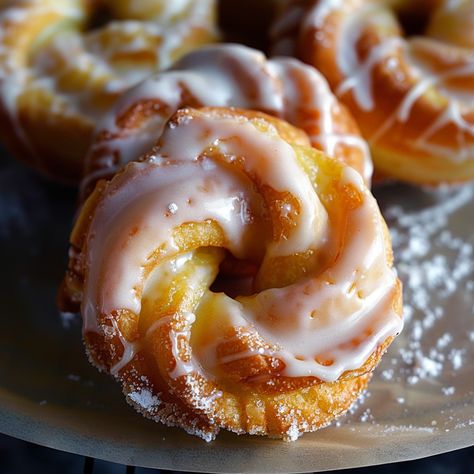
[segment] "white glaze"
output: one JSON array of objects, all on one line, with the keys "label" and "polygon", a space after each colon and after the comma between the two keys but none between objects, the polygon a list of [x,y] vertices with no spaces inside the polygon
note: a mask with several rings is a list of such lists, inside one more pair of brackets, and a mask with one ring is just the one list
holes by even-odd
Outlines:
[{"label": "white glaze", "polygon": [[131,342],[126,339],[122,334],[115,319],[110,317],[110,320],[114,329],[114,334],[118,336],[122,345],[124,350],[122,355],[120,359],[110,368],[110,373],[115,376],[119,374],[119,371],[123,369],[135,356],[141,349],[141,344],[138,342]]},{"label": "white glaze", "polygon": [[367,111],[373,110],[375,106],[372,90],[372,77],[374,67],[387,58],[391,54],[395,53],[399,47],[403,44],[400,38],[396,37],[392,37],[380,43],[371,50],[366,60],[358,66],[354,72],[352,68],[345,67],[345,63],[340,63],[341,71],[346,75],[350,75],[336,88],[336,93],[340,96],[346,93],[347,91],[352,90],[355,99],[362,110]]},{"label": "white glaze", "polygon": [[[372,164],[367,146],[363,140],[350,134],[336,133],[333,115],[337,102],[323,77],[312,68],[296,60],[288,58],[276,58],[268,61],[262,53],[240,45],[219,45],[207,47],[189,54],[176,63],[171,70],[156,75],[125,94],[98,128],[99,134],[103,129],[115,134],[116,138],[94,144],[85,167],[95,171],[93,176],[87,175],[83,184],[83,190],[98,176],[109,176],[126,163],[139,157],[143,150],[150,147],[159,135],[166,121],[178,108],[188,105],[182,95],[184,91],[188,92],[196,103],[206,106],[231,106],[263,111],[284,119],[308,132],[314,145],[331,155],[337,150],[337,144],[341,143],[357,149],[364,159],[364,176],[369,182],[372,169]],[[156,100],[168,106],[162,115],[155,115],[138,129],[126,130],[117,127],[116,119],[133,105],[145,100]],[[96,162],[97,149],[102,151],[105,147],[110,156],[118,156],[120,161],[113,169]],[[315,129],[319,130],[319,134],[314,134]],[[301,118],[302,111],[307,116]]]},{"label": "white glaze", "polygon": [[[415,82],[397,107],[371,136],[369,142],[375,143],[388,132],[396,122],[408,122],[413,107],[429,88],[434,87],[448,99],[448,105],[419,138],[411,143],[412,147],[454,162],[471,161],[474,137],[474,124],[465,119],[465,114],[474,104],[474,93],[461,93],[452,88],[444,87],[444,81],[458,77],[470,77],[474,75],[474,63],[471,56],[465,51],[466,64],[458,66],[447,66],[443,72],[436,73],[419,63],[413,50],[417,42],[432,42],[431,47],[440,49],[440,57],[447,53],[442,51],[444,46],[427,38],[404,39],[398,36],[388,36],[384,38],[369,51],[365,59],[361,60],[356,49],[356,45],[365,29],[377,24],[379,28],[386,19],[390,23],[394,21],[388,9],[371,2],[357,6],[357,11],[351,2],[343,5],[331,0],[324,0],[319,2],[308,14],[302,25],[303,30],[316,28],[316,35],[325,33],[327,16],[336,9],[344,9],[347,5],[349,10],[343,12],[344,17],[337,45],[337,65],[344,78],[336,89],[337,96],[342,96],[350,90],[359,108],[367,113],[375,109],[372,85],[374,70],[377,65],[384,63],[395,79],[401,81],[406,80],[398,65],[400,55],[409,66],[410,73],[409,79]],[[458,129],[456,148],[436,144],[435,139],[436,132],[451,122]],[[440,7],[449,10],[460,8],[462,2],[454,1],[442,2]]]},{"label": "white glaze", "polygon": [[[326,381],[335,381],[344,371],[359,368],[378,345],[388,337],[397,334],[402,328],[401,318],[392,309],[396,278],[395,273],[389,270],[385,257],[385,247],[381,220],[372,218],[377,212],[376,202],[365,192],[365,204],[352,213],[348,226],[348,233],[355,232],[336,265],[327,273],[313,279],[305,279],[288,287],[266,290],[254,296],[227,302],[221,311],[229,311],[221,319],[230,320],[234,326],[252,327],[274,349],[260,349],[259,353],[277,357],[284,361],[286,367],[282,374],[292,377],[316,376]],[[201,365],[211,371],[217,364],[238,360],[255,354],[257,352],[247,351],[220,359],[216,358],[216,347],[222,340],[216,340],[208,347],[200,348],[198,355]],[[363,193],[363,188],[360,178],[353,170],[347,168],[344,180],[354,185]],[[363,339],[357,347],[348,346],[348,341],[362,334],[368,328],[374,332]],[[318,356],[335,361],[331,366],[323,366],[313,359]],[[326,280],[335,281],[335,285],[327,285]],[[314,310],[318,315],[313,319],[310,315]]]},{"label": "white glaze", "polygon": [[[213,31],[209,13],[213,9],[214,0],[167,2],[161,18],[152,18],[148,21],[114,21],[98,30],[94,30],[83,34],[76,25],[84,20],[85,11],[82,0],[28,0],[13,6],[5,6],[0,13],[0,98],[20,138],[35,157],[34,150],[20,124],[17,111],[19,96],[27,90],[36,90],[52,98],[50,110],[69,116],[79,116],[88,122],[97,121],[104,113],[100,100],[109,95],[114,96],[142,80],[154,70],[168,67],[171,63],[175,52],[195,29]],[[29,23],[40,22],[45,15],[51,15],[50,26],[23,49],[11,47],[12,38],[23,35],[22,30],[29,28]],[[114,56],[141,50],[156,54],[156,61],[152,64],[136,64],[127,68],[114,64]],[[71,72],[86,78],[78,91],[61,85],[61,81]],[[120,39],[114,44],[103,38],[113,35]],[[53,58],[58,58],[61,62],[53,68],[49,67]],[[119,41],[125,35],[131,35],[130,41]],[[187,11],[178,21],[174,18],[183,11]],[[46,36],[52,38],[44,42]]]},{"label": "white glaze", "polygon": [[[121,308],[140,314],[142,288],[145,283],[144,268],[150,255],[163,244],[165,256],[171,257],[176,253],[171,230],[185,222],[215,220],[226,233],[229,250],[239,258],[247,258],[255,244],[243,238],[254,223],[265,218],[249,183],[229,167],[235,156],[245,156],[244,173],[276,190],[289,192],[299,201],[300,213],[291,217],[297,225],[290,234],[266,246],[263,265],[267,259],[312,249],[332,248],[328,238],[338,238],[336,229],[331,229],[326,213],[308,179],[299,166],[291,148],[275,134],[264,135],[248,122],[199,115],[169,126],[163,136],[155,157],[147,162],[129,164],[124,173],[117,175],[106,190],[107,197],[98,208],[92,220],[86,252],[87,267],[83,309],[84,331],[99,330],[95,322],[98,314],[107,315]],[[396,335],[401,329],[401,319],[391,308],[397,278],[387,262],[382,222],[376,203],[364,186],[361,177],[352,169],[346,167],[342,181],[356,188],[363,197],[362,206],[350,212],[347,227],[347,242],[334,265],[321,275],[307,277],[285,288],[271,288],[249,297],[239,297],[235,300],[222,294],[216,295],[221,301],[219,319],[258,333],[269,343],[265,353],[281,358],[287,364],[283,374],[292,377],[312,375],[328,381],[335,380],[346,370],[358,368],[386,337]],[[174,378],[203,370],[212,374],[218,362],[215,351],[219,338],[208,347],[198,347],[191,362],[180,361],[177,345],[178,337],[189,338],[195,314],[186,321],[184,329],[170,331],[176,367],[170,376]],[[218,146],[224,158],[222,163],[204,157],[209,146]],[[361,335],[368,328],[373,333],[356,346],[347,345],[353,338]],[[317,356],[333,358],[334,364],[325,367],[313,359]],[[254,218],[243,218],[242,202]],[[187,254],[176,265],[177,270],[190,259]],[[167,319],[163,319],[152,325],[151,333]],[[126,364],[133,351],[125,348]],[[175,203],[176,212],[169,213],[169,203]],[[234,357],[245,358],[250,354],[246,352]],[[189,207],[189,199],[200,204]],[[316,310],[317,318],[309,317]]]},{"label": "white glaze", "polygon": [[[474,75],[474,62],[437,74],[424,70],[418,73],[420,79],[407,93],[397,108],[371,137],[369,142],[374,143],[384,135],[396,121],[404,123],[409,120],[413,106],[429,88],[437,86],[442,93],[449,98],[448,105],[426,130],[412,144],[417,148],[455,162],[462,162],[472,159],[473,146],[466,146],[464,132],[474,140],[474,123],[467,122],[461,109],[474,105],[474,94],[466,99],[462,94],[458,97],[458,93],[454,90],[441,87],[445,80],[461,77],[470,77]],[[429,139],[439,130],[449,123],[454,123],[460,132],[457,137],[458,143],[458,150],[454,150],[450,147],[445,147],[431,143]]]}]

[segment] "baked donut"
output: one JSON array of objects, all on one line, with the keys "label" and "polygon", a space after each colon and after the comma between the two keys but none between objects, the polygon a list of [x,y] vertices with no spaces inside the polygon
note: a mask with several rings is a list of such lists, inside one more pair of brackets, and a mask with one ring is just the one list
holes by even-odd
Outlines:
[{"label": "baked donut", "polygon": [[185,53],[216,38],[214,23],[215,0],[184,0],[179,2],[162,0],[135,1],[113,0],[22,0],[2,2],[0,6],[0,131],[2,138],[12,153],[52,178],[69,183],[77,183],[81,177],[84,157],[90,143],[93,130],[97,122],[123,91],[136,84],[155,70],[165,68]]},{"label": "baked donut", "polygon": [[267,60],[261,52],[243,46],[230,44],[208,46],[192,52],[184,57],[168,70],[158,73],[124,94],[99,126],[92,146],[86,161],[82,194],[87,196],[98,178],[110,176],[125,164],[151,147],[168,119],[177,110],[182,107],[219,106],[233,106],[246,109],[257,110],[282,118],[307,132],[313,145],[331,156],[342,159],[357,169],[370,182],[372,163],[366,142],[362,138],[351,116],[332,94],[324,78],[313,68],[291,58],[278,58]]},{"label": "baked donut", "polygon": [[[91,362],[120,381],[128,401],[147,417],[212,440],[219,429],[291,439],[322,427],[347,410],[366,385],[376,364],[401,327],[401,285],[392,267],[392,254],[388,232],[375,200],[355,169],[314,149],[305,133],[285,122],[262,113],[224,108],[181,109],[168,121],[156,145],[139,161],[131,162],[109,181],[101,180],[83,206],[71,237],[70,263],[60,298],[81,304],[84,340]],[[220,265],[229,253],[236,265],[228,265],[223,279],[219,279]]]},{"label": "baked donut", "polygon": [[321,71],[340,100],[348,106],[370,145],[376,170],[385,175],[409,182],[423,184],[455,183],[474,179],[474,2],[467,0],[452,1],[426,0],[418,2],[379,0],[319,0],[292,2],[273,27],[275,50],[295,55]]}]

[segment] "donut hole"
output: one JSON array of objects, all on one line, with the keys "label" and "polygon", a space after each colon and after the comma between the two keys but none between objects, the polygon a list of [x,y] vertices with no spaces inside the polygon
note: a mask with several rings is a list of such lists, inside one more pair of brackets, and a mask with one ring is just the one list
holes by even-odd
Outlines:
[{"label": "donut hole", "polygon": [[[256,2],[251,0],[228,0],[218,2],[218,20],[226,42],[236,42],[244,44],[251,47],[264,50],[268,49],[268,37],[267,33],[278,9],[278,3],[271,0],[260,0]],[[251,15],[244,14],[247,11],[252,11]]]},{"label": "donut hole", "polygon": [[95,2],[90,8],[88,19],[83,30],[87,32],[98,30],[108,26],[111,22],[116,21],[138,20],[142,22],[146,18],[140,18],[139,15],[135,14],[133,6],[131,4],[128,8],[123,2],[113,2],[109,0],[100,0]]},{"label": "donut hole", "polygon": [[92,31],[97,30],[107,25],[113,18],[112,12],[108,6],[104,4],[99,2],[98,5],[93,8],[90,16],[85,26],[85,31]]},{"label": "donut hole", "polygon": [[431,9],[428,7],[427,2],[410,2],[410,4],[394,11],[396,15],[400,25],[406,37],[420,36],[424,36],[431,19]]},{"label": "donut hole", "polygon": [[249,260],[241,260],[236,258],[228,251],[226,256],[220,265],[218,274],[210,288],[211,291],[218,293],[223,293],[232,298],[239,296],[248,296],[254,293],[255,278],[259,267],[256,263]]}]

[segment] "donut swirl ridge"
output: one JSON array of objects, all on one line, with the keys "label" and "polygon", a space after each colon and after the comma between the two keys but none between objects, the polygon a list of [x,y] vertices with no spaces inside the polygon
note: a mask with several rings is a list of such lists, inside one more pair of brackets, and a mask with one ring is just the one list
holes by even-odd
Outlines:
[{"label": "donut swirl ridge", "polygon": [[[346,410],[365,386],[376,363],[401,327],[401,286],[393,269],[389,235],[376,203],[357,171],[313,148],[306,134],[285,122],[262,113],[224,108],[181,109],[168,121],[155,147],[138,162],[131,162],[109,182],[101,181],[84,205],[71,238],[73,249],[66,289],[82,303],[85,340],[92,362],[119,378],[129,401],[151,418],[177,425],[211,440],[219,428],[294,439],[301,433],[319,428]],[[244,267],[245,285],[237,286]]]}]

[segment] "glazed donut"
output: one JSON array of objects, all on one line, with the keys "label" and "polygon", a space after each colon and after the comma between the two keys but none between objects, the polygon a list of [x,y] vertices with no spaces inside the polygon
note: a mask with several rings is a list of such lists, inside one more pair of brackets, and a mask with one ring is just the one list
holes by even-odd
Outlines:
[{"label": "glazed donut", "polygon": [[313,145],[331,156],[341,159],[355,167],[370,182],[372,163],[366,142],[362,139],[352,118],[346,110],[335,98],[324,79],[312,68],[292,58],[279,58],[267,60],[261,52],[240,45],[223,44],[206,47],[192,52],[183,58],[170,69],[155,75],[124,94],[99,126],[90,152],[86,160],[82,195],[87,195],[98,178],[110,176],[126,163],[136,158],[151,147],[168,119],[177,110],[182,107],[219,106],[230,106],[261,111],[286,120],[307,132]]},{"label": "glazed donut", "polygon": [[112,0],[20,0],[2,2],[0,8],[0,134],[12,153],[52,178],[70,183],[77,183],[81,176],[84,158],[96,123],[124,90],[139,82],[155,70],[165,68],[185,53],[216,38],[214,23],[215,0],[187,0],[176,2],[161,0],[138,1]]},{"label": "glazed donut", "polygon": [[455,183],[474,179],[474,4],[471,0],[445,1],[426,0],[421,2],[368,0],[318,0],[293,2],[273,27],[275,50],[295,55],[321,71],[340,100],[346,104],[353,114],[370,145],[376,170],[387,176],[414,183],[424,184]]},{"label": "glazed donut", "polygon": [[[92,363],[121,381],[127,400],[147,417],[181,427],[210,441],[220,428],[293,440],[305,432],[317,430],[347,410],[365,387],[377,362],[401,327],[401,286],[392,267],[392,254],[388,232],[377,205],[358,172],[341,161],[328,157],[312,147],[306,134],[283,121],[259,112],[222,108],[181,109],[168,121],[156,146],[139,161],[131,162],[110,181],[101,180],[83,207],[71,237],[72,253],[61,298],[81,303],[84,339]],[[229,252],[237,262],[255,270],[242,285],[239,265],[234,275],[240,288],[235,287],[230,268],[219,286],[219,265]],[[225,288],[225,292],[215,290],[215,285]]]}]

